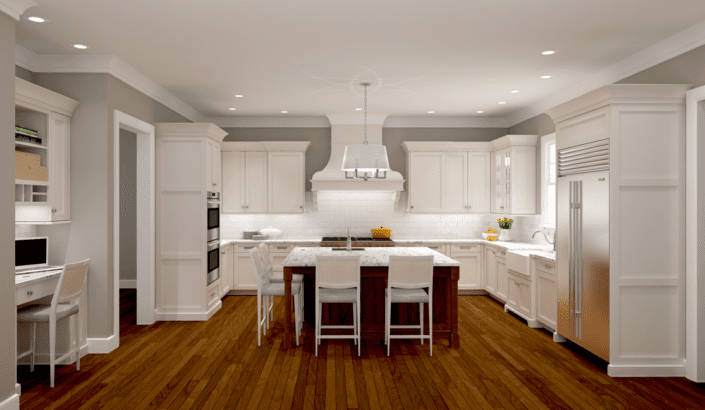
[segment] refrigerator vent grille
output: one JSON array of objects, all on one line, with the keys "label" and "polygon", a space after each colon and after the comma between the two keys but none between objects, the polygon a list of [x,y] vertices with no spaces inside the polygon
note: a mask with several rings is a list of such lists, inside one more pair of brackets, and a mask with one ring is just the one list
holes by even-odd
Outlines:
[{"label": "refrigerator vent grille", "polygon": [[609,139],[602,140],[558,150],[558,158],[557,169],[558,177],[574,174],[609,170]]}]

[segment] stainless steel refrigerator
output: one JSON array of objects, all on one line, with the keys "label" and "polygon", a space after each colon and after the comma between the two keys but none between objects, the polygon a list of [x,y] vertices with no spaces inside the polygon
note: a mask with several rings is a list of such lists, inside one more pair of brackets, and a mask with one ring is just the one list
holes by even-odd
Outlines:
[{"label": "stainless steel refrigerator", "polygon": [[605,360],[609,361],[609,185],[609,140],[601,140],[558,150],[557,173],[557,284],[558,312],[557,333],[572,341]]}]

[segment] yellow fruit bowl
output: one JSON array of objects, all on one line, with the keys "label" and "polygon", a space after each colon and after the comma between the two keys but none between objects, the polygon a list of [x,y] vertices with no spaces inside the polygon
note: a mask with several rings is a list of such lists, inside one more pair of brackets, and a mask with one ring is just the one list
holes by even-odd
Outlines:
[{"label": "yellow fruit bowl", "polygon": [[371,230],[373,238],[382,239],[389,239],[391,234],[391,230],[386,228],[380,227],[381,228],[376,228]]}]

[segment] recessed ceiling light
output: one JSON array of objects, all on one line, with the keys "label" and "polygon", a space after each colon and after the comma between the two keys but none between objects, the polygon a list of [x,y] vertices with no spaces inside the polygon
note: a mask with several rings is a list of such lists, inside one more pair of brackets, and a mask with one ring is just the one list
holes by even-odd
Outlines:
[{"label": "recessed ceiling light", "polygon": [[506,104],[506,102],[498,102],[500,103],[497,103],[501,105]]},{"label": "recessed ceiling light", "polygon": [[431,114],[435,113],[435,111],[428,111],[429,114]]},{"label": "recessed ceiling light", "polygon": [[229,108],[229,110],[234,111],[237,109],[235,108]]},{"label": "recessed ceiling light", "polygon": [[31,16],[33,17],[29,17],[28,20],[39,23],[45,22],[45,20],[43,18],[39,17]]},{"label": "recessed ceiling light", "polygon": [[552,77],[549,75],[545,75],[540,78],[544,79],[548,79]]},{"label": "recessed ceiling light", "polygon": [[551,55],[555,53],[555,51],[547,50],[549,51],[545,51],[541,53],[544,55]]},{"label": "recessed ceiling light", "polygon": [[288,111],[281,111],[281,113],[288,113]]},{"label": "recessed ceiling light", "polygon": [[363,109],[361,108],[355,108],[355,110],[360,111]]},{"label": "recessed ceiling light", "polygon": [[241,98],[244,96],[242,95],[235,95],[236,98]]},{"label": "recessed ceiling light", "polygon": [[480,110],[481,111],[477,111],[477,113],[484,113],[484,111]]},{"label": "recessed ceiling light", "polygon": [[72,47],[79,49],[87,49],[88,47],[84,45],[80,44],[76,44]]},{"label": "recessed ceiling light", "polygon": [[519,90],[512,90],[511,93],[519,93]]}]

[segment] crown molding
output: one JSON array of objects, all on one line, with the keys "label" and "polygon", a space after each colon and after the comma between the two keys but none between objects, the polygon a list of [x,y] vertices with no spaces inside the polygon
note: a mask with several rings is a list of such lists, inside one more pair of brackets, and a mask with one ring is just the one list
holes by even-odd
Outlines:
[{"label": "crown molding", "polygon": [[508,124],[512,126],[539,115],[552,108],[606,85],[609,85],[661,63],[705,44],[705,20],[677,34],[615,64],[565,89],[508,116]]},{"label": "crown molding", "polygon": [[[364,117],[358,114],[325,114],[331,125],[364,125]],[[388,114],[373,114],[371,115],[367,115],[367,124],[372,125],[383,125]]]},{"label": "crown molding", "polygon": [[157,136],[184,137],[201,136],[206,136],[211,138],[220,143],[228,133],[220,128],[216,125],[211,123],[154,123],[156,137]]},{"label": "crown molding", "polygon": [[120,80],[170,109],[192,121],[201,123],[208,121],[204,116],[184,102],[115,56],[107,55],[38,55],[19,45],[15,45],[15,64],[36,73],[107,73]]},{"label": "crown molding", "polygon": [[223,128],[330,128],[330,123],[326,117],[304,118],[260,117],[208,117],[205,122],[211,122]]},{"label": "crown molding", "polygon": [[37,6],[37,2],[30,0],[0,0],[0,10],[16,20],[19,20],[21,16],[28,8],[32,7]]},{"label": "crown molding", "polygon": [[435,117],[431,118],[409,117],[389,117],[383,124],[385,128],[508,128],[509,124],[507,119],[502,117],[474,118],[468,117]]}]

